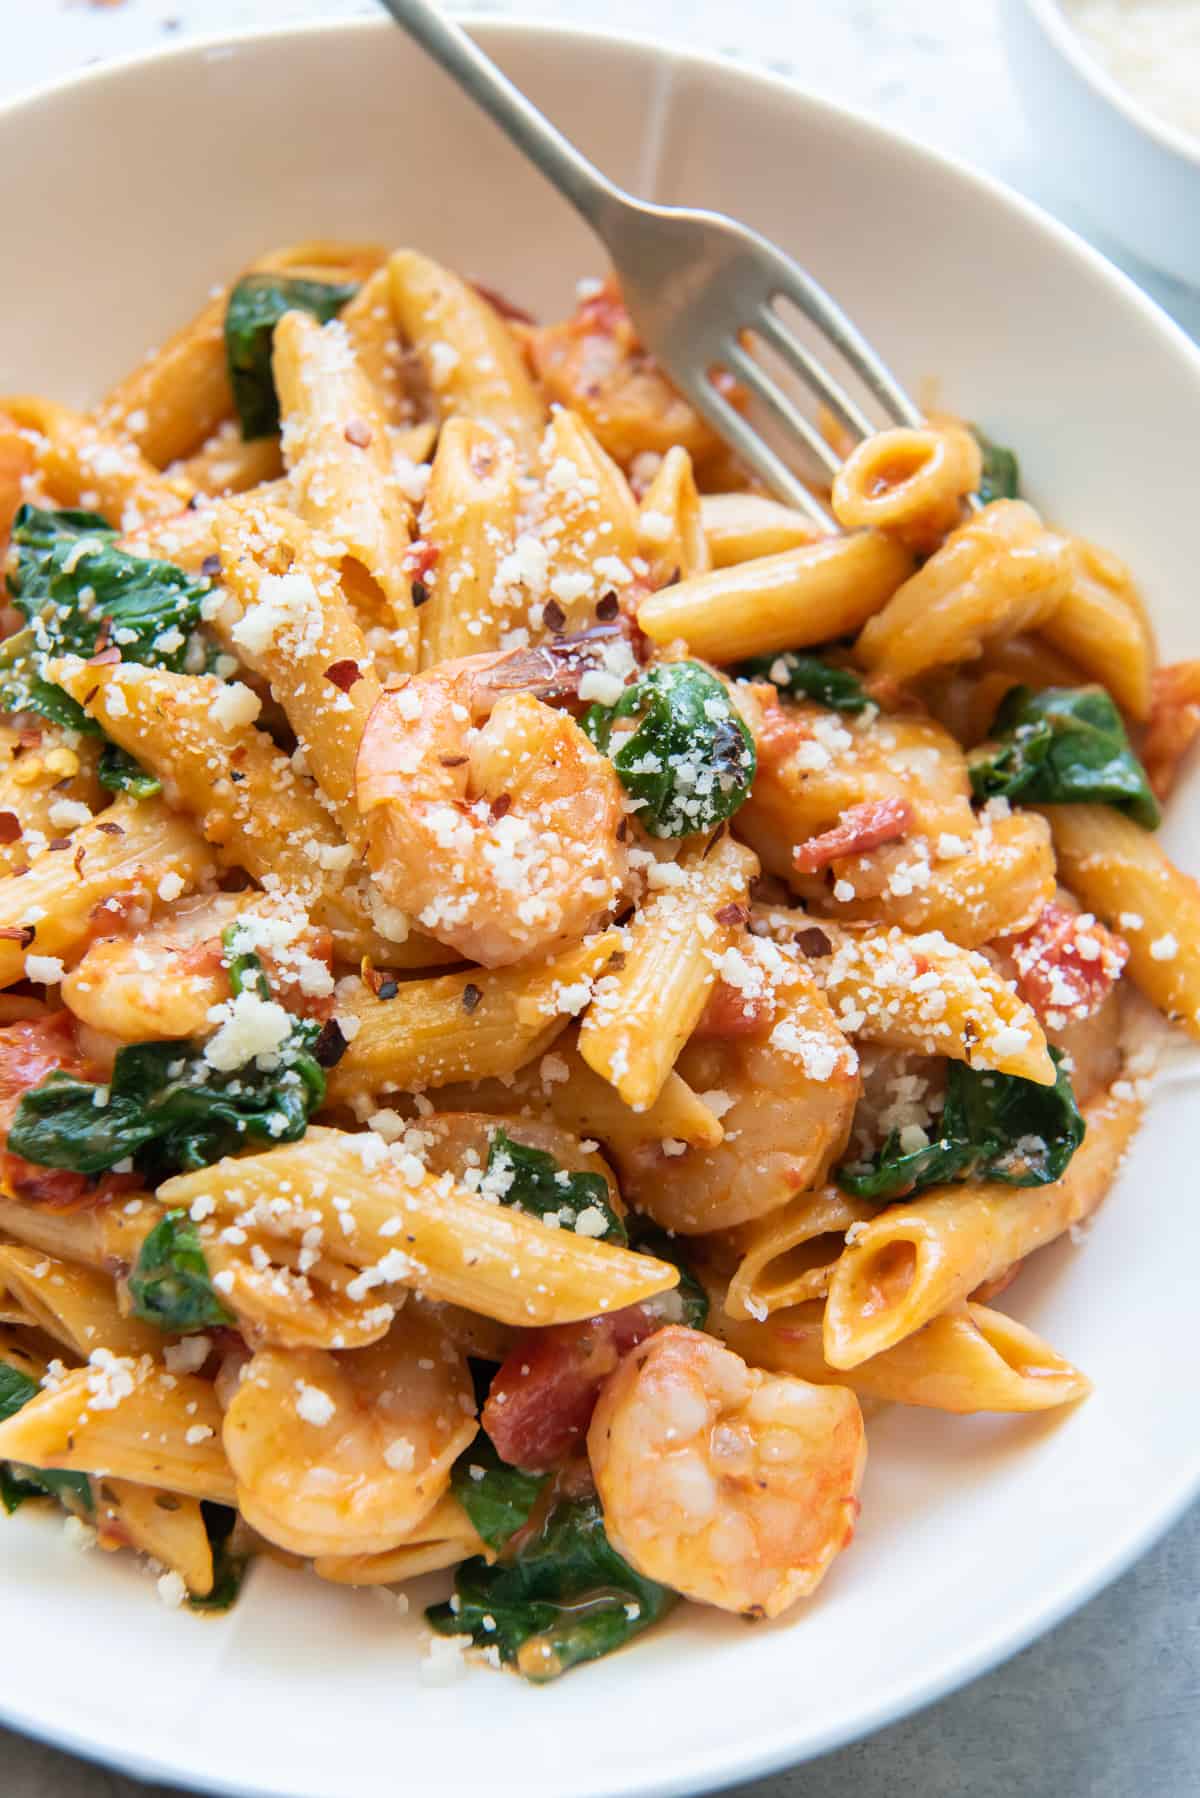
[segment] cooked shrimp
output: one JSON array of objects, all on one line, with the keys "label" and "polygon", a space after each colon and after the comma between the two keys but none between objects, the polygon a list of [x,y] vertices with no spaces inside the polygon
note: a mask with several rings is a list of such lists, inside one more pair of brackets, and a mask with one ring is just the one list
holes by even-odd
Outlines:
[{"label": "cooked shrimp", "polygon": [[512,656],[489,654],[439,666],[382,695],[367,721],[357,762],[357,805],[368,821],[368,856],[376,883],[387,901],[415,915],[422,928],[467,958],[498,967],[550,951],[561,941],[582,936],[610,909],[622,892],[627,873],[622,789],[611,763],[594,749],[574,720],[525,691],[512,691]]},{"label": "cooked shrimp", "polygon": [[308,1349],[262,1350],[247,1363],[225,1416],[222,1441],[237,1482],[237,1505],[247,1523],[285,1550],[305,1556],[380,1553],[398,1544],[433,1508],[448,1488],[451,1463],[476,1435],[475,1404],[467,1360],[427,1316],[405,1310],[382,1342],[344,1354]]},{"label": "cooked shrimp", "polygon": [[125,1042],[180,1039],[212,1033],[210,1011],[230,997],[230,981],[222,941],[223,930],[240,919],[246,924],[246,946],[255,946],[273,990],[290,1009],[312,1010],[314,1001],[333,993],[329,966],[331,943],[328,933],[310,927],[304,914],[259,894],[221,894],[184,899],[135,936],[111,937],[95,942],[63,982],[63,997],[71,1012],[86,1025]]},{"label": "cooked shrimp", "polygon": [[701,1027],[682,1051],[675,1068],[690,1088],[719,1111],[725,1139],[714,1148],[687,1148],[680,1142],[608,1143],[627,1199],[669,1230],[692,1235],[731,1227],[774,1212],[797,1192],[820,1184],[847,1142],[859,1089],[857,1057],[804,963],[776,952],[774,945],[747,936],[743,948],[722,959],[723,977]]},{"label": "cooked shrimp", "polygon": [[603,1388],[588,1432],[588,1451],[610,1541],[640,1572],[698,1601],[755,1616],[773,1617],[817,1587],[833,1559],[851,1540],[859,1508],[857,1494],[867,1448],[859,1403],[852,1392],[748,1367],[738,1356],[700,1332],[676,1326],[661,1330],[627,1355]]}]

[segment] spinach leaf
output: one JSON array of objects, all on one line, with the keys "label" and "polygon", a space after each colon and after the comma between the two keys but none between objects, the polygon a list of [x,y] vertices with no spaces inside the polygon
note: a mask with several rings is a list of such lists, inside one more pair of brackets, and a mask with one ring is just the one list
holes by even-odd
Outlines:
[{"label": "spinach leaf", "polygon": [[[8,1514],[12,1514],[27,1498],[49,1496],[56,1498],[65,1508],[75,1513],[90,1514],[93,1508],[90,1484],[87,1474],[46,1469],[38,1469],[15,1463],[0,1463],[0,1502]],[[0,1421],[6,1421],[40,1393],[40,1386],[21,1369],[0,1359]]]},{"label": "spinach leaf", "polygon": [[152,1042],[127,1046],[118,1052],[106,1100],[96,1101],[103,1089],[57,1070],[22,1097],[7,1139],[10,1150],[37,1164],[99,1175],[128,1156],[152,1186],[176,1171],[200,1169],[253,1141],[271,1144],[302,1138],[310,1115],[323,1102],[326,1077],[312,1053],[320,1028],[310,1020],[297,1020],[267,1069],[253,1062],[227,1073],[213,1070],[201,1050],[186,1042]]},{"label": "spinach leaf", "polygon": [[601,1174],[586,1172],[565,1173],[550,1154],[514,1141],[503,1128],[497,1128],[491,1139],[485,1176],[486,1190],[500,1198],[501,1202],[540,1217],[556,1214],[564,1227],[577,1231],[580,1219],[590,1213],[589,1222],[603,1220],[604,1230],[583,1232],[624,1246],[629,1239],[623,1222],[610,1203],[609,1187]]},{"label": "spinach leaf", "polygon": [[443,1635],[469,1635],[477,1646],[494,1648],[502,1662],[513,1665],[527,1678],[538,1683],[553,1679],[575,1665],[611,1653],[667,1613],[677,1594],[637,1573],[608,1542],[597,1498],[559,1499],[510,1561],[490,1565],[478,1556],[457,1568],[453,1600],[425,1612],[432,1629]]},{"label": "spinach leaf", "polygon": [[117,534],[99,515],[73,510],[52,511],[23,504],[14,520],[8,585],[10,593],[29,622],[29,629],[12,635],[0,649],[0,702],[7,711],[31,709],[62,725],[94,736],[103,732],[73,699],[45,679],[45,665],[58,656],[72,654],[87,658],[95,653],[102,627],[125,660],[182,672],[185,668],[189,636],[199,620],[201,604],[212,584],[167,562],[133,556],[115,547]]},{"label": "spinach leaf", "polygon": [[999,499],[1015,499],[1020,497],[1018,458],[1012,450],[994,443],[977,427],[973,427],[973,433],[981,449],[983,460],[982,472],[977,494],[981,503],[985,505]]},{"label": "spinach leaf", "polygon": [[768,680],[782,693],[811,700],[847,714],[858,714],[872,704],[860,678],[851,670],[830,664],[817,655],[794,651],[787,651],[772,656],[766,655],[752,658],[740,664],[736,671],[740,678]]},{"label": "spinach leaf", "polygon": [[993,722],[991,740],[972,752],[969,761],[972,789],[977,798],[1002,796],[1030,803],[1107,803],[1148,829],[1156,828],[1162,816],[1141,764],[1133,753],[1118,709],[1106,690],[1093,684],[1079,688],[1051,687],[1038,692],[1019,685],[1005,696]]},{"label": "spinach leaf", "polygon": [[231,1609],[239,1595],[253,1557],[249,1552],[238,1547],[237,1512],[227,1506],[202,1500],[201,1511],[213,1556],[214,1582],[209,1594],[202,1596],[188,1596],[189,1609],[200,1612],[223,1612]]},{"label": "spinach leaf", "polygon": [[125,792],[138,799],[154,796],[161,791],[161,783],[158,778],[141,767],[135,758],[115,743],[107,742],[101,753],[96,776],[101,786],[113,792]]},{"label": "spinach leaf", "polygon": [[659,838],[681,837],[708,829],[732,815],[748,796],[757,766],[753,738],[718,678],[697,663],[685,661],[654,666],[625,690],[613,706],[593,704],[583,718],[583,728],[597,748],[607,754],[615,726],[622,720],[636,720],[636,728],[623,738],[611,761],[626,791],[640,803],[638,818],[649,832]]},{"label": "spinach leaf", "polygon": [[517,1531],[524,1527],[551,1475],[526,1472],[502,1461],[490,1439],[482,1431],[474,1443],[459,1457],[451,1472],[451,1489],[476,1531],[490,1548],[501,1549]]},{"label": "spinach leaf", "polygon": [[197,1229],[184,1209],[168,1211],[145,1237],[127,1284],[135,1315],[167,1332],[186,1334],[236,1322],[216,1296]]},{"label": "spinach leaf", "polygon": [[863,1199],[884,1202],[907,1197],[927,1187],[971,1179],[1024,1187],[1045,1185],[1061,1177],[1084,1137],[1085,1122],[1077,1106],[1060,1051],[1050,1049],[1058,1071],[1054,1086],[1043,1086],[1018,1077],[970,1069],[960,1062],[949,1063],[945,1101],[938,1134],[927,1146],[906,1153],[901,1150],[898,1133],[892,1132],[870,1165],[843,1164],[835,1175],[843,1190]]},{"label": "spinach leaf", "polygon": [[241,278],[231,291],[225,312],[224,337],[228,372],[244,440],[272,435],[279,429],[280,417],[271,364],[273,329],[288,310],[305,310],[324,324],[334,318],[358,290],[356,284],[335,284],[271,273],[257,273]]},{"label": "spinach leaf", "polygon": [[[667,1321],[680,1323],[692,1329],[704,1331],[710,1307],[707,1293],[685,1258],[679,1241],[664,1230],[653,1227],[639,1228],[633,1244],[635,1251],[649,1255],[675,1266],[679,1272],[679,1284],[673,1289],[643,1302],[643,1308],[656,1312],[661,1311]],[[682,1315],[674,1315],[677,1306]]]}]

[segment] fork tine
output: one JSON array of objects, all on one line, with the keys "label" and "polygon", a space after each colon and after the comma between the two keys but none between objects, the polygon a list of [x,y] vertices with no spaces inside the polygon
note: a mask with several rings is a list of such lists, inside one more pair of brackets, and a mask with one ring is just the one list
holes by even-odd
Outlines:
[{"label": "fork tine", "polygon": [[829,373],[788,330],[770,306],[764,304],[751,328],[764,338],[827,406],[848,430],[863,439],[873,434],[875,427],[853,400]]},{"label": "fork tine", "polygon": [[896,423],[920,428],[925,422],[921,413],[904,391],[878,355],[839,306],[813,278],[781,255],[777,262],[775,293],[791,301],[827,336]]},{"label": "fork tine", "polygon": [[722,352],[722,360],[759,398],[782,427],[800,437],[831,475],[836,475],[841,467],[841,459],[812,422],[803,415],[763,369],[735,340],[730,342]]},{"label": "fork tine", "polygon": [[827,533],[836,533],[839,527],[820,502],[704,375],[689,370],[680,382],[687,397],[735,452],[781,501],[803,511]]}]

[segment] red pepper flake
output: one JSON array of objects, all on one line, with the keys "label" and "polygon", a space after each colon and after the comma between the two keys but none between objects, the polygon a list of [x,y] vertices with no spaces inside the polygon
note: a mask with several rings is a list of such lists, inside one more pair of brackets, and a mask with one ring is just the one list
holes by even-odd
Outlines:
[{"label": "red pepper flake", "polygon": [[102,822],[96,823],[96,829],[106,834],[120,836],[125,835],[123,827],[113,822]]},{"label": "red pepper flake", "polygon": [[543,611],[543,619],[548,628],[553,632],[562,632],[566,622],[566,615],[563,609],[556,600],[552,599],[545,604]]},{"label": "red pepper flake", "polygon": [[440,765],[447,768],[451,768],[466,765],[469,760],[468,755],[443,755],[438,758]]},{"label": "red pepper flake", "polygon": [[40,748],[44,734],[40,727],[33,726],[22,729],[18,738],[19,747],[26,750],[32,750]]},{"label": "red pepper flake", "polygon": [[376,990],[376,997],[383,1002],[395,997],[398,991],[398,982],[393,976],[382,978]]},{"label": "red pepper flake", "polygon": [[365,421],[356,416],[351,418],[346,424],[343,431],[343,435],[346,441],[356,447],[365,448],[369,447],[372,442],[372,431]]},{"label": "red pepper flake", "polygon": [[222,569],[222,563],[218,554],[207,554],[200,563],[200,574],[211,579],[220,576]]},{"label": "red pepper flake", "polygon": [[313,1046],[313,1054],[319,1065],[324,1068],[334,1067],[343,1057],[348,1046],[348,1042],[336,1020],[330,1017],[322,1026]]},{"label": "red pepper flake", "polygon": [[[113,645],[88,658],[87,665],[92,666],[110,666],[120,664],[122,658],[119,647]],[[88,700],[93,697],[98,689],[94,689]]]},{"label": "red pepper flake", "polygon": [[359,665],[353,658],[345,658],[334,662],[325,671],[325,678],[342,692],[348,692],[362,677]]},{"label": "red pepper flake", "polygon": [[479,1004],[483,996],[482,990],[473,983],[468,983],[464,988],[462,996],[462,1002],[464,1009],[471,1014]]},{"label": "red pepper flake", "polygon": [[597,618],[602,621],[608,622],[616,619],[619,613],[619,601],[615,591],[611,591],[602,597],[595,607],[595,613]]},{"label": "red pepper flake", "polygon": [[424,538],[416,538],[403,557],[402,567],[412,581],[424,583],[437,564],[440,552],[437,545]]},{"label": "red pepper flake", "polygon": [[10,811],[0,811],[0,843],[8,844],[19,840],[22,835],[22,827],[18,816]]},{"label": "red pepper flake", "polygon": [[506,815],[511,808],[512,800],[510,794],[500,794],[491,804],[490,811],[492,822],[498,821]]},{"label": "red pepper flake", "polygon": [[500,291],[480,282],[471,282],[474,291],[498,312],[503,319],[532,326],[537,324],[536,316],[510,300]]},{"label": "red pepper flake", "polygon": [[715,921],[724,925],[735,925],[747,923],[749,916],[749,910],[747,906],[736,902],[729,902],[721,907],[715,914]]},{"label": "red pepper flake", "polygon": [[418,609],[428,602],[429,592],[425,582],[418,580],[413,580],[411,584],[411,598],[414,609]]},{"label": "red pepper flake", "polygon": [[102,615],[100,626],[94,648],[93,657],[102,653],[109,648],[113,620],[111,615]]},{"label": "red pepper flake", "polygon": [[797,932],[794,938],[795,945],[800,948],[803,954],[811,959],[821,959],[832,953],[832,943],[827,934],[817,926],[811,926]]},{"label": "red pepper flake", "polygon": [[36,928],[32,926],[15,926],[0,928],[0,939],[15,941],[23,948],[32,943],[36,936]]},{"label": "red pepper flake", "polygon": [[70,848],[72,839],[68,836],[52,839],[47,846],[49,852],[60,852]]}]

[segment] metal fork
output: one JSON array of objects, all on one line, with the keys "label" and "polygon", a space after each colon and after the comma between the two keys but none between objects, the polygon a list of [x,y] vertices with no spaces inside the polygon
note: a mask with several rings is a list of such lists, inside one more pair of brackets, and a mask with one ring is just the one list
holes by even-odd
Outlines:
[{"label": "metal fork", "polygon": [[768,240],[720,213],[654,204],[635,198],[612,183],[558,131],[457,25],[428,0],[382,0],[391,15],[489,115],[589,223],[608,251],[632,319],[641,339],[675,383],[740,458],[778,498],[803,510],[826,529],[837,529],[823,505],[764,436],[740,413],[710,377],[723,368],[752,391],[785,439],[798,440],[830,475],[837,474],[841,459],[814,423],[743,345],[744,332],[766,342],[856,440],[879,428],[782,321],[776,302],[789,301],[823,334],[893,424],[921,425],[921,413],[850,319],[814,279]]}]

